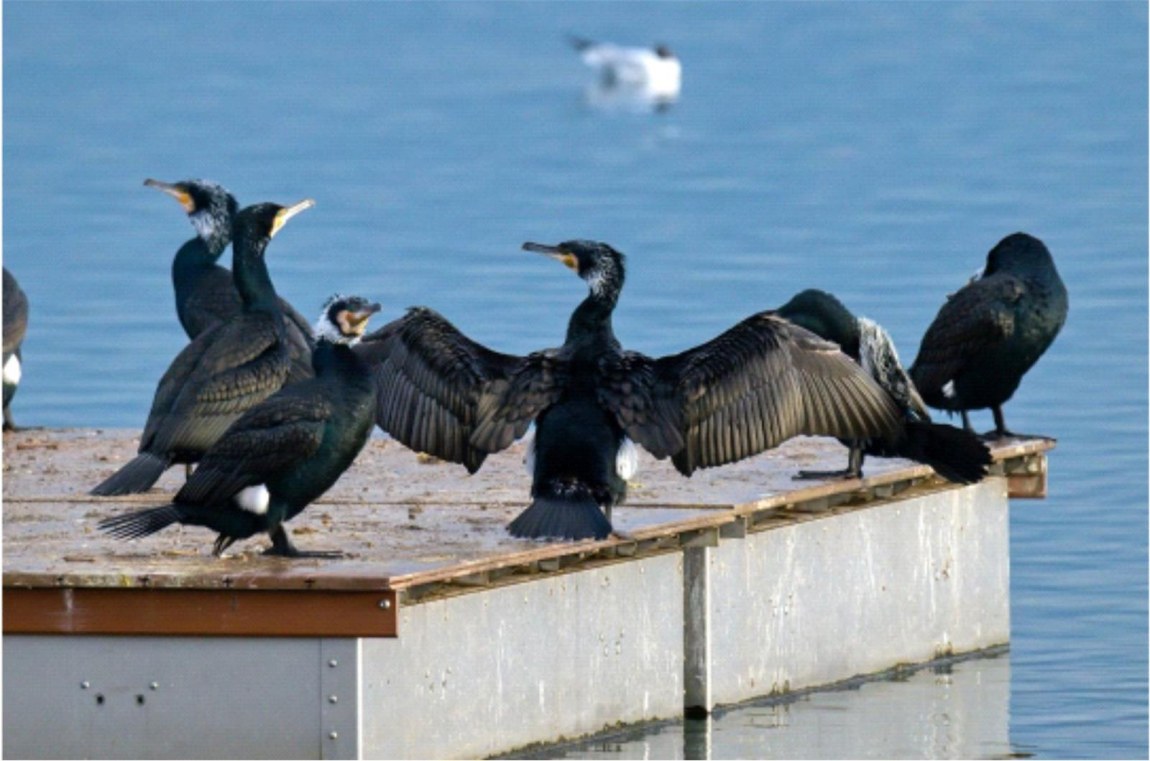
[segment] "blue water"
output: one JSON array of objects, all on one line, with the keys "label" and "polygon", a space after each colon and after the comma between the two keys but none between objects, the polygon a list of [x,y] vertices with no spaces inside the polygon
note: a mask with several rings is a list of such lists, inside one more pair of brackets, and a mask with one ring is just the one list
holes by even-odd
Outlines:
[{"label": "blue water", "polygon": [[[279,292],[308,314],[335,290],[381,299],[389,315],[419,302],[436,307],[471,336],[503,351],[524,352],[556,344],[585,286],[551,261],[518,250],[522,240],[603,239],[629,254],[629,278],[615,326],[627,346],[655,355],[684,349],[806,287],[822,287],[889,328],[908,363],[942,300],[980,267],[989,248],[1007,233],[1026,230],[1048,243],[1071,293],[1071,312],[1063,333],[1005,409],[1012,429],[1056,436],[1047,500],[1012,505],[1012,618],[1006,751],[1044,758],[1147,756],[1147,9],[1144,3],[539,3],[8,3],[3,3],[3,261],[20,280],[32,304],[23,382],[13,409],[19,424],[48,426],[140,427],[159,377],[184,340],[173,313],[170,255],[192,232],[176,204],[141,181],[202,176],[224,183],[245,203],[316,198],[317,207],[292,220],[268,251]],[[568,32],[633,44],[667,41],[685,61],[683,97],[666,111],[603,105],[564,37]],[[731,711],[717,720],[712,755],[770,755],[756,722]],[[863,716],[880,698],[865,687],[849,695],[842,711]],[[899,753],[876,736],[865,741],[867,754]],[[975,413],[976,426],[990,428],[989,413]],[[695,754],[688,742],[667,753]],[[618,758],[641,752],[620,744]]]}]

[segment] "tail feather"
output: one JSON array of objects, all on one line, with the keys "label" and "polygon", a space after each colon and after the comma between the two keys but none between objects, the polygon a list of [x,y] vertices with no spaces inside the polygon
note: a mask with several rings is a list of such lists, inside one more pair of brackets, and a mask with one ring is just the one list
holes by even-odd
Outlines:
[{"label": "tail feather", "polygon": [[170,464],[170,459],[147,452],[142,452],[107,479],[91,490],[90,494],[98,496],[114,496],[144,492],[153,486]]},{"label": "tail feather", "polygon": [[906,435],[899,447],[898,455],[919,462],[930,465],[939,475],[951,482],[964,484],[977,482],[986,476],[992,460],[989,448],[972,432],[944,424],[928,422],[907,422]]},{"label": "tail feather", "polygon": [[606,538],[612,531],[611,524],[595,500],[588,495],[561,495],[557,496],[537,496],[529,507],[508,525],[508,531],[515,537],[540,539],[544,538],[574,540],[591,538],[598,539]]},{"label": "tail feather", "polygon": [[184,516],[178,506],[173,504],[170,504],[119,515],[99,521],[98,528],[118,538],[125,539],[134,539],[152,534],[182,520]]}]

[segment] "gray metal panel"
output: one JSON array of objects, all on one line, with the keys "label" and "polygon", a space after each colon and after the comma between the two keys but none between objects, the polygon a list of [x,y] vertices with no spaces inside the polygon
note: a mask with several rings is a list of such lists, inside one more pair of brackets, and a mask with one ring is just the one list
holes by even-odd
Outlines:
[{"label": "gray metal panel", "polygon": [[321,640],[307,639],[61,636],[5,636],[3,641],[4,757],[30,758],[318,758],[321,754]]},{"label": "gray metal panel", "polygon": [[908,663],[924,662],[943,655],[981,649],[1009,642],[1009,560],[1008,505],[1004,478],[991,478],[974,487],[946,490],[749,535],[743,540],[725,540],[710,553],[712,688],[715,703],[731,703],[779,691],[822,685]]},{"label": "gray metal panel", "polygon": [[456,758],[484,756],[527,744],[592,733],[612,724],[678,716],[682,709],[683,627],[681,554],[675,553],[566,574],[534,577],[530,582],[400,608],[399,639],[363,640],[364,758]]}]

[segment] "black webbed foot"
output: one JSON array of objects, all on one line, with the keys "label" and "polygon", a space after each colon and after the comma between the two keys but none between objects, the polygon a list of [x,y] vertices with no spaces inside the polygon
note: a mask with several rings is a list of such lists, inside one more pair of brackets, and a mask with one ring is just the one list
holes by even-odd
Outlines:
[{"label": "black webbed foot", "polygon": [[274,556],[298,558],[337,558],[344,557],[344,553],[340,551],[301,551],[292,544],[281,524],[269,533],[272,540],[272,546],[261,553],[266,556]]}]

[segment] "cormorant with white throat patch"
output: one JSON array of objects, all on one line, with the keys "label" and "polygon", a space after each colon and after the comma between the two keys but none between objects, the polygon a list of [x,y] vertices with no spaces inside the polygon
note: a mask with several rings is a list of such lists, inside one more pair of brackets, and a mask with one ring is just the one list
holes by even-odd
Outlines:
[{"label": "cormorant with white throat patch", "polygon": [[571,316],[563,345],[521,357],[495,352],[468,338],[434,310],[417,308],[365,338],[362,350],[372,352],[377,365],[378,425],[406,446],[478,470],[486,455],[506,448],[535,422],[532,504],[507,527],[514,536],[565,539],[605,538],[613,529],[604,511],[623,500],[636,458],[633,441],[661,459],[668,457],[683,475],[752,456],[799,434],[896,438],[901,430],[901,414],[886,392],[833,344],[768,312],[754,314],[709,342],[678,354],[656,358],[623,349],[614,334],[611,320],[624,280],[624,255],[606,243],[573,239],[558,245],[524,244],[523,248],[558,260],[578,274],[589,286],[589,294]]},{"label": "cormorant with white throat patch", "polygon": [[[232,239],[232,226],[239,207],[233,195],[218,183],[200,179],[192,179],[171,183],[147,178],[143,184],[157,189],[176,199],[187,214],[197,234],[181,246],[173,259],[172,274],[178,318],[189,339],[194,339],[206,329],[232,318],[241,311],[242,301],[231,272],[216,263]],[[311,351],[314,344],[309,323],[281,296],[279,302],[284,317],[285,327],[292,364],[290,380],[301,380],[311,376]]]},{"label": "cormorant with white throat patch", "polygon": [[266,531],[273,541],[264,555],[336,557],[339,552],[305,552],[294,548],[283,525],[325,492],[339,479],[363,448],[374,424],[375,388],[370,367],[349,347],[363,334],[368,320],[380,307],[361,298],[334,296],[326,303],[316,328],[317,346],[313,355],[314,378],[286,387],[241,415],[209,450],[171,504],[105,519],[99,527],[123,539],[150,535],[174,523],[205,526],[219,533],[212,552],[218,556],[235,541]]}]

